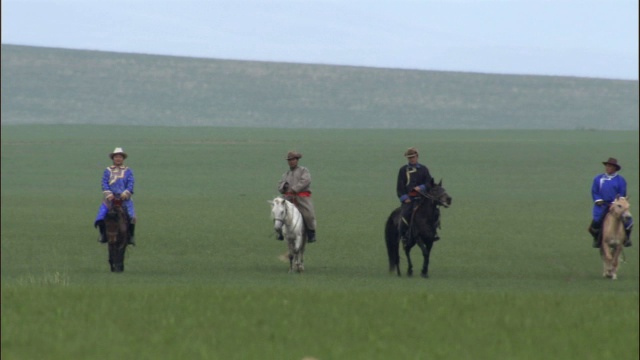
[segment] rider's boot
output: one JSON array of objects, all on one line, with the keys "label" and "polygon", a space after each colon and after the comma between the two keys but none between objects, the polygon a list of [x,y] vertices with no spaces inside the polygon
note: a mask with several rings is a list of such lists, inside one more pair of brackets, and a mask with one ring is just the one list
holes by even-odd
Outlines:
[{"label": "rider's boot", "polygon": [[100,221],[96,222],[95,227],[97,227],[99,231],[99,236],[97,241],[100,243],[105,243],[107,242],[106,235],[106,227],[104,221],[105,220],[98,220]]},{"label": "rider's boot", "polygon": [[632,246],[632,242],[630,237],[631,235],[631,233],[632,227],[628,227],[626,230],[625,228],[626,238],[623,245],[625,246],[623,247],[630,247]]},{"label": "rider's boot", "polygon": [[314,230],[307,229],[307,241],[308,243],[312,243],[316,241],[316,231]]},{"label": "rider's boot", "polygon": [[129,224],[129,237],[128,244],[131,245],[135,246],[136,245],[135,240],[135,224]]},{"label": "rider's boot", "polygon": [[592,221],[588,229],[589,233],[592,235],[593,239],[592,247],[595,248],[600,248],[600,237],[599,239],[601,228],[600,230],[601,224],[597,222],[592,220]]}]

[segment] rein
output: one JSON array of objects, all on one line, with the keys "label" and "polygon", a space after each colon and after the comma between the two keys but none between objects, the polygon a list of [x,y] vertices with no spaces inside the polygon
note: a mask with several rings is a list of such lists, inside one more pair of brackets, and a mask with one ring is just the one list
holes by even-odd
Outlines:
[{"label": "rein", "polygon": [[[289,206],[287,202],[283,203],[285,211],[284,212],[284,218],[282,219],[277,218],[277,217],[273,220],[278,221],[279,221],[286,225],[285,219],[288,217],[289,213]],[[298,221],[291,225],[295,227],[300,219],[298,219]],[[292,202],[290,206],[294,206]],[[301,216],[300,218],[302,218]]]},{"label": "rein", "polygon": [[438,198],[433,195],[432,195],[429,193],[424,194],[426,193],[419,192],[419,194],[423,197],[433,201],[437,205],[442,205],[442,203]]}]

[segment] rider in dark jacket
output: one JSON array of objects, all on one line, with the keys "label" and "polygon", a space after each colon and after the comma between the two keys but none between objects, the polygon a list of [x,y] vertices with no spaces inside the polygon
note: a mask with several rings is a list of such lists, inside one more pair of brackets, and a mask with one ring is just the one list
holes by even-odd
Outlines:
[{"label": "rider in dark jacket", "polygon": [[[433,180],[428,169],[425,165],[418,163],[419,154],[416,148],[411,147],[403,154],[407,159],[408,163],[400,168],[397,179],[397,195],[401,203],[401,218],[399,224],[399,233],[403,242],[408,238],[408,234],[409,226],[414,208],[422,194],[426,193],[430,184]],[[435,239],[439,239],[436,234]]]}]

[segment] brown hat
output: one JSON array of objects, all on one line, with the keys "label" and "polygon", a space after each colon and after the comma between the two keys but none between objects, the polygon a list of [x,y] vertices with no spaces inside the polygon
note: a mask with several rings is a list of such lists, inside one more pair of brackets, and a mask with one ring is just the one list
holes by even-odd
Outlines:
[{"label": "brown hat", "polygon": [[621,166],[618,164],[617,159],[613,158],[610,157],[607,161],[603,162],[604,165],[610,164],[617,168],[617,171],[621,170]]},{"label": "brown hat", "polygon": [[301,154],[296,151],[289,151],[287,154],[286,160],[294,159],[298,159],[302,158],[302,154]]},{"label": "brown hat", "polygon": [[407,149],[404,154],[405,157],[410,158],[408,157],[418,156],[418,152],[416,148],[414,147],[410,147],[412,148]]},{"label": "brown hat", "polygon": [[112,153],[108,155],[112,160],[113,158],[116,154],[118,154],[122,155],[124,159],[126,159],[128,155],[125,153],[121,147],[116,147]]}]

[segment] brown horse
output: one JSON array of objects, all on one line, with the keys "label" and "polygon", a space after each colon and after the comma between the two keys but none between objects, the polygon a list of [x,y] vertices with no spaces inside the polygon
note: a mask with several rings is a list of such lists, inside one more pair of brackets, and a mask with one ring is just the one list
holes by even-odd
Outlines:
[{"label": "brown horse", "polygon": [[629,221],[632,215],[629,210],[630,205],[627,198],[623,197],[617,197],[614,202],[610,205],[609,211],[605,216],[602,227],[602,244],[600,253],[603,260],[603,277],[610,278],[613,280],[617,279],[617,272],[619,263],[619,259],[623,248],[623,244],[627,236],[625,230],[624,223]]},{"label": "brown horse", "polygon": [[129,241],[129,218],[126,209],[122,204],[122,200],[118,199],[114,199],[109,205],[109,209],[105,217],[105,233],[108,244],[109,257],[109,261],[111,272],[124,272],[124,259],[127,245]]}]

